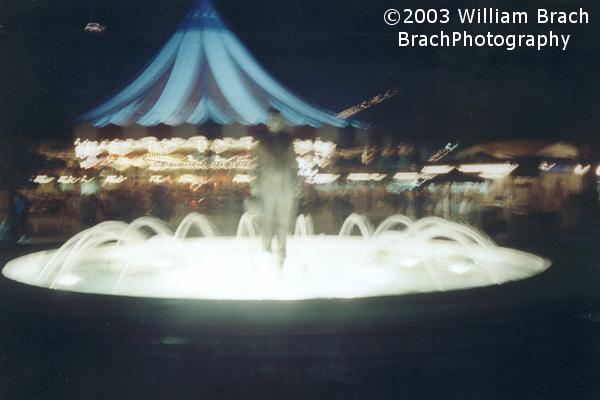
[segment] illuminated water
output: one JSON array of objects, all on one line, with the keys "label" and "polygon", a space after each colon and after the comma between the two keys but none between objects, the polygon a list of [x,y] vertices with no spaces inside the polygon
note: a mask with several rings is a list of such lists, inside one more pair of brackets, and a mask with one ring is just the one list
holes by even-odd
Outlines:
[{"label": "illuminated water", "polygon": [[[236,237],[219,236],[217,230],[205,216],[190,213],[173,233],[163,221],[145,216],[129,224],[113,221],[101,223],[74,236],[58,250],[39,252],[15,259],[7,264],[2,272],[6,277],[27,284],[53,289],[92,293],[149,297],[211,299],[276,299],[289,300],[313,298],[352,298],[438,291],[494,285],[530,277],[550,267],[550,261],[528,253],[496,246],[487,236],[467,226],[432,217],[415,221],[401,215],[392,215],[376,228],[363,216],[353,214],[346,220],[337,236],[315,235],[311,216],[298,216],[295,233],[288,243],[288,256],[282,269],[272,257],[261,249],[259,224],[254,216],[246,214],[241,218]],[[361,236],[350,236],[357,231]]]}]

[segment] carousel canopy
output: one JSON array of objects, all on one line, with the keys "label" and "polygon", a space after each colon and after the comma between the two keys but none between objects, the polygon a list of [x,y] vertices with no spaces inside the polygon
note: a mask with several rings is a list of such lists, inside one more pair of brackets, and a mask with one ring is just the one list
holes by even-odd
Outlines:
[{"label": "carousel canopy", "polygon": [[193,124],[198,125],[211,120],[222,125],[237,123],[244,125],[254,125],[265,123],[270,108],[278,109],[290,125],[305,125],[316,127],[327,125],[338,127],[352,126],[363,127],[360,123],[339,118],[333,113],[316,107],[302,100],[285,88],[267,73],[223,22],[209,0],[194,0],[193,5],[177,30],[141,73],[127,86],[114,97],[82,116],[81,120],[97,127],[113,124],[123,126],[137,124],[144,126]]}]

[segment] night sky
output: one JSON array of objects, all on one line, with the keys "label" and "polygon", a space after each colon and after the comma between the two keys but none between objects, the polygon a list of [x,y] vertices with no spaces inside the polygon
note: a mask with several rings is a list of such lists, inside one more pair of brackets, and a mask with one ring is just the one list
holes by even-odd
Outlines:
[{"label": "night sky", "polygon": [[[600,67],[600,2],[576,0],[558,1],[458,1],[256,0],[213,0],[214,4],[230,27],[268,71],[285,85],[312,103],[338,111],[394,86],[402,88],[400,94],[392,101],[360,116],[362,120],[374,123],[377,129],[400,140],[420,140],[443,143],[450,140],[471,143],[503,138],[557,139],[579,143],[595,143],[600,132]],[[41,140],[59,140],[71,137],[70,128],[77,116],[117,92],[139,72],[174,31],[189,5],[189,0],[8,0],[0,10],[0,130],[3,140],[18,134]],[[503,49],[442,49],[438,48],[410,49],[396,47],[398,30],[441,30],[440,25],[425,27],[387,27],[383,21],[383,12],[388,8],[426,7],[497,7],[507,10],[533,10],[538,7],[560,10],[583,8],[591,14],[590,24],[582,26],[557,26],[493,27],[489,30],[522,33],[544,32],[550,29],[572,35],[568,51],[523,49],[508,52]],[[92,19],[108,26],[107,30],[99,34],[84,33],[83,26]],[[456,24],[442,27],[446,31],[465,28]]]}]

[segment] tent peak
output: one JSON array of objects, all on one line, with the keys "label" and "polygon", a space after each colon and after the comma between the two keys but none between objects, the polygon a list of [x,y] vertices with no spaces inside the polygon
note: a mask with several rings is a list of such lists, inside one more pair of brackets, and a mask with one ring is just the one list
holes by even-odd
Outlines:
[{"label": "tent peak", "polygon": [[225,25],[210,0],[195,0],[176,31],[145,68],[131,83],[115,96],[83,116],[82,121],[89,122],[98,127],[114,124],[122,126],[138,124],[144,126],[153,126],[164,124],[172,126],[186,124],[200,125],[208,121],[223,125],[238,123],[244,125],[255,125],[267,123],[269,109],[276,108],[290,125],[306,125],[315,127],[330,125],[341,128],[350,125],[363,128],[367,125],[339,117],[334,113],[312,105],[292,93],[268,74],[232,32]]}]

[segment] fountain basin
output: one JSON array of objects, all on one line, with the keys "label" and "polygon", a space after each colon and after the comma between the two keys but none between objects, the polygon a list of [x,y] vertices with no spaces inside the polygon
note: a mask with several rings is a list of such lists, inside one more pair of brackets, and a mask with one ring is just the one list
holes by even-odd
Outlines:
[{"label": "fountain basin", "polygon": [[130,244],[110,243],[90,248],[52,268],[47,268],[49,261],[56,257],[56,251],[45,251],[24,256],[9,262],[1,272],[8,278],[25,284],[63,291],[154,298],[222,300],[277,300],[346,299],[424,293],[488,286],[522,279],[538,274],[550,266],[550,261],[528,253],[502,247],[460,243],[447,240],[424,240],[399,232],[388,232],[369,238],[315,235],[289,238],[288,255],[283,268],[279,268],[272,257],[261,250],[259,238],[243,237],[210,237],[179,239],[158,235],[148,240]]}]

